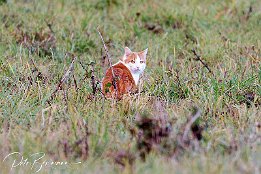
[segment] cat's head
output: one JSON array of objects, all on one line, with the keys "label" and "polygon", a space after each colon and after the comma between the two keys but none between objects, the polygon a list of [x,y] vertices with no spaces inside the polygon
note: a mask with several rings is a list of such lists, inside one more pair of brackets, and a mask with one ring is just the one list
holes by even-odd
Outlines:
[{"label": "cat's head", "polygon": [[139,74],[143,72],[146,66],[146,58],[148,50],[148,48],[142,51],[138,52],[133,52],[127,47],[125,47],[125,51],[124,55],[122,59],[122,62],[128,67],[132,74]]}]

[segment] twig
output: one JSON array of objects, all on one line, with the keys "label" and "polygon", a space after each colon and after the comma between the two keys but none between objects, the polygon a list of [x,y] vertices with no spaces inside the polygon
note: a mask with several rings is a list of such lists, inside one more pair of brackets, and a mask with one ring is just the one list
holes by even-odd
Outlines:
[{"label": "twig", "polygon": [[86,68],[80,60],[78,60],[78,61],[82,67],[86,72],[88,72]]},{"label": "twig", "polygon": [[[31,61],[34,68],[34,69],[31,70],[32,75],[30,79],[35,81],[37,79],[33,78],[34,71],[35,72],[37,73],[35,77],[39,79],[43,80],[44,85],[46,82],[46,78],[43,74],[37,67],[34,60],[33,60],[31,55],[32,53],[31,49],[29,49],[28,53],[30,61]],[[32,83],[31,81],[30,83]]]},{"label": "twig", "polygon": [[81,87],[84,82],[88,77],[88,71],[86,67],[84,65],[79,59],[78,61],[82,67],[85,71],[84,77],[80,79],[79,83],[79,87],[80,85]]},{"label": "twig", "polygon": [[91,67],[90,65],[91,71],[91,80],[93,92],[93,95],[97,94],[96,93],[96,85],[94,71],[94,63],[91,63]]},{"label": "twig", "polygon": [[101,61],[101,65],[104,69],[105,67],[106,59],[106,55],[103,54],[103,49],[101,47],[101,58],[102,56]]},{"label": "twig", "polygon": [[[196,53],[195,49],[192,49],[192,51],[196,57],[196,59],[194,60],[199,61],[203,64],[203,66],[207,68],[210,73],[215,77],[214,74],[208,66],[207,64],[202,61],[201,56],[200,56]],[[223,94],[225,94],[231,99],[236,102],[238,102],[231,96],[230,96],[228,92],[230,91],[227,91]]]},{"label": "twig", "polygon": [[102,91],[101,88],[97,88],[98,84],[100,84],[99,80],[98,82],[97,80],[96,86],[96,90],[98,90],[102,95],[104,99],[105,97],[105,96]]},{"label": "twig", "polygon": [[49,110],[51,107],[50,105],[49,107],[48,107],[44,109],[42,109],[42,120],[41,127],[44,128],[45,124],[45,112]]},{"label": "twig", "polygon": [[55,34],[53,28],[52,29],[52,25],[53,24],[49,23],[46,19],[44,20],[52,34]]},{"label": "twig", "polygon": [[178,84],[179,87],[182,93],[182,97],[185,98],[185,93],[182,88],[181,82],[180,81],[179,72],[176,68],[176,76]]},{"label": "twig", "polygon": [[78,92],[78,87],[76,79],[73,73],[73,79],[76,92],[77,90]]},{"label": "twig", "polygon": [[[91,80],[93,92],[93,94],[97,94],[96,93],[98,89],[99,93],[100,91],[104,98],[104,95],[101,90],[101,89],[97,87],[97,85],[99,82],[99,80],[95,79],[94,69],[93,65],[94,67],[94,62],[90,62],[92,63],[87,64],[87,66],[91,66]],[[85,71],[85,74],[88,74],[88,70],[87,69],[81,61],[79,59],[79,62],[82,67]],[[89,77],[86,75],[85,76],[82,80],[83,81],[87,78]]]},{"label": "twig", "polygon": [[48,102],[49,105],[50,103],[53,99],[57,91],[62,89],[62,84],[68,80],[73,70],[75,61],[76,61],[77,57],[75,56],[72,61],[68,69],[59,82],[56,87],[56,88],[51,95],[50,99],[46,101]]},{"label": "twig", "polygon": [[34,70],[33,68],[32,73],[37,72],[36,78],[38,78],[44,81],[42,82],[45,83],[45,79],[46,80],[41,71],[39,71],[39,70],[35,64],[34,60],[31,58],[30,59],[34,67]]},{"label": "twig", "polygon": [[252,12],[253,12],[253,8],[251,4],[249,7],[249,9],[246,15],[246,21],[248,21],[250,17]]},{"label": "twig", "polygon": [[97,31],[102,41],[105,51],[106,55],[108,59],[109,63],[112,73],[113,79],[112,83],[115,90],[116,96],[117,99],[118,93],[117,88],[116,79],[113,69],[111,61],[111,58],[109,54],[108,50],[106,46],[103,38],[101,34],[101,33],[97,27]]},{"label": "twig", "polygon": [[201,113],[201,112],[199,108],[196,108],[197,111],[196,112],[192,117],[187,123],[185,127],[185,128],[182,138],[182,142],[185,142],[188,138],[188,134],[191,129],[192,124],[198,119]]},{"label": "twig", "polygon": [[225,42],[226,42],[230,40],[223,34],[219,31],[220,32],[218,32],[221,37],[221,39]]},{"label": "twig", "polygon": [[201,58],[201,56],[196,53],[195,49],[193,49],[191,50],[196,57],[195,59],[196,61],[200,61],[203,65],[206,69],[207,68],[210,73],[214,76],[213,72],[211,70],[208,65],[204,62],[203,61]]},{"label": "twig", "polygon": [[63,99],[65,104],[65,108],[66,108],[65,110],[67,113],[68,109],[68,96],[67,92],[68,94],[68,89],[66,85],[65,89],[61,90],[63,91]]},{"label": "twig", "polygon": [[230,89],[226,91],[225,90],[224,94],[234,101],[236,103],[238,103],[238,101],[231,96],[229,92],[231,92]]}]

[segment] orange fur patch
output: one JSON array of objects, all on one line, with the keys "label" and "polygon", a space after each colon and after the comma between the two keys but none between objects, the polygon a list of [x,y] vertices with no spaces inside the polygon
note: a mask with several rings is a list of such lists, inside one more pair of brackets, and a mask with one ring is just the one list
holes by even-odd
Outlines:
[{"label": "orange fur patch", "polygon": [[[102,91],[106,98],[115,98],[120,99],[124,96],[122,95],[133,92],[137,89],[136,88],[135,82],[130,71],[124,64],[120,63],[113,65],[113,70],[115,77],[116,86],[117,90],[117,96],[113,84],[113,77],[111,68],[109,68],[106,72],[104,79],[103,77],[102,86]],[[135,58],[135,55],[131,56],[128,56],[130,61],[131,61],[134,56]]]},{"label": "orange fur patch", "polygon": [[128,55],[124,61],[126,63],[130,63],[128,62],[135,61],[137,57],[138,56],[134,53],[130,54],[129,57]]}]

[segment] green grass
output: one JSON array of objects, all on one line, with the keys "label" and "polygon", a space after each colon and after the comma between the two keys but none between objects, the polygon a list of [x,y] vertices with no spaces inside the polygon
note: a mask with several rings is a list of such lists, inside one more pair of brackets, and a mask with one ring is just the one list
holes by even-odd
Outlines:
[{"label": "green grass", "polygon": [[[163,1],[151,0],[146,1],[94,0],[85,1],[81,0],[37,1],[16,0],[11,2],[0,1],[0,129],[0,172],[9,173],[12,160],[2,161],[7,154],[17,151],[27,157],[36,152],[45,152],[44,160],[79,162],[83,163],[56,167],[44,167],[40,173],[197,173],[261,173],[261,127],[260,103],[261,89],[260,85],[261,79],[260,61],[261,53],[261,20],[260,1],[227,0],[221,1],[207,0],[201,1],[197,0],[187,1],[167,0]],[[116,63],[123,52],[124,45],[135,51],[149,48],[146,68],[140,84],[140,94],[130,97],[118,102],[104,100],[100,92],[92,96],[91,71],[90,64],[94,63],[95,80],[100,82],[109,63],[103,63],[104,50],[96,28],[101,31],[112,58],[112,62]],[[136,118],[140,115],[151,118],[165,116],[173,122],[171,133],[148,154],[145,161],[140,157],[136,138],[131,135],[130,129],[139,130]],[[178,136],[191,113],[194,105],[201,109],[201,115],[198,123],[203,129],[201,141],[193,139],[190,146],[177,155],[173,155],[172,150],[177,147]],[[74,65],[73,73],[77,86],[75,85],[72,75],[62,86],[63,90],[59,90],[49,104],[47,102],[72,61],[72,54],[78,57]],[[126,158],[125,168],[114,161],[118,153],[126,150],[136,158],[132,165]],[[37,169],[18,165],[12,172],[16,173],[32,173]],[[192,52],[193,47],[211,70],[213,75],[196,59]],[[53,35],[54,41],[43,41]],[[25,35],[28,41],[22,44]],[[80,65],[81,61],[86,70]]]}]

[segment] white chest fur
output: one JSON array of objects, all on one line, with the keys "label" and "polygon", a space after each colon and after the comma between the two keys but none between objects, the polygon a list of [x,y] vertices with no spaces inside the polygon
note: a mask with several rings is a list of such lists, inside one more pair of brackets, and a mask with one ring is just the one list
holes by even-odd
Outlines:
[{"label": "white chest fur", "polygon": [[140,74],[141,73],[136,73],[134,74],[132,73],[133,78],[135,82],[135,85],[137,85],[139,80]]}]

